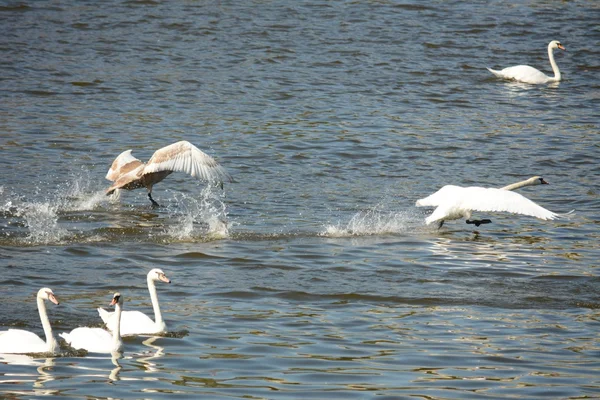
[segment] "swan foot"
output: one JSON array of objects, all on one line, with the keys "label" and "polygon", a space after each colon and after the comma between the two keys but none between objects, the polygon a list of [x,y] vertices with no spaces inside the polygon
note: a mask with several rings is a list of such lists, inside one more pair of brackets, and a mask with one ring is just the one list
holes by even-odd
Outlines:
[{"label": "swan foot", "polygon": [[160,205],[152,198],[151,193],[148,193],[148,196],[150,200],[152,203],[152,207],[155,208],[160,207]]},{"label": "swan foot", "polygon": [[469,224],[473,224],[477,227],[478,227],[483,224],[488,224],[492,222],[490,219],[483,219],[481,220],[466,220],[466,223]]}]

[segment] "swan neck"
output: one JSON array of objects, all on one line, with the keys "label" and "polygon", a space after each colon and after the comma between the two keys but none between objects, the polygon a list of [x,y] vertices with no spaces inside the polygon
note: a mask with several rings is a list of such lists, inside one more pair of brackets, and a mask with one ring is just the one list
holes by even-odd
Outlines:
[{"label": "swan neck", "polygon": [[152,304],[155,317],[155,324],[159,325],[163,323],[163,321],[158,298],[156,287],[153,279],[148,276],[147,282]]},{"label": "swan neck", "polygon": [[37,297],[37,303],[38,309],[44,332],[48,351],[51,352],[54,350],[55,344],[56,342],[53,336],[51,325],[48,317],[45,302],[43,298]]},{"label": "swan neck", "polygon": [[116,324],[115,329],[113,333],[113,341],[115,346],[115,350],[120,348],[121,340],[121,330],[120,332],[121,320],[122,308],[120,303],[118,301],[115,306],[116,310],[115,309],[116,315]]},{"label": "swan neck", "polygon": [[512,191],[523,187],[531,185],[531,184],[530,180],[526,180],[508,185],[500,189],[505,190]]},{"label": "swan neck", "polygon": [[549,44],[548,50],[548,54],[551,66],[554,73],[554,78],[551,79],[554,81],[560,81],[561,79],[561,73],[555,61],[554,56],[553,48],[549,47],[551,46]]}]

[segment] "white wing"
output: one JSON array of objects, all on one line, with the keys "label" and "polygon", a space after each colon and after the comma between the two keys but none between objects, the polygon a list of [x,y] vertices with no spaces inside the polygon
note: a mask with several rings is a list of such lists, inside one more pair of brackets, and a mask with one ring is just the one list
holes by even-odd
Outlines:
[{"label": "white wing", "polygon": [[488,68],[488,70],[498,77],[507,79],[511,79],[522,82],[527,83],[545,83],[550,80],[550,77],[533,67],[525,65],[517,65],[519,66],[507,67],[500,71],[496,71]]},{"label": "white wing", "polygon": [[180,141],[160,149],[156,151],[146,165],[143,173],[145,174],[163,171],[177,171],[184,172],[199,179],[221,182],[226,181],[232,181],[230,176],[218,162],[192,144],[186,141]]},{"label": "white wing", "polygon": [[110,333],[100,328],[79,327],[73,330],[69,333],[64,332],[59,334],[70,346],[76,349],[84,349],[90,352],[101,352],[99,353],[111,352],[113,339]]},{"label": "white wing", "polygon": [[[120,329],[121,336],[162,333],[166,330],[160,325],[155,323],[151,318],[139,311],[122,311]],[[100,308],[98,310],[101,316],[101,317],[106,324],[108,329],[112,332],[116,329],[117,317],[116,312],[108,312]],[[100,312],[101,309],[104,312]]]},{"label": "white wing", "polygon": [[38,352],[40,353],[48,351],[48,345],[45,341],[35,334],[26,330],[14,329],[8,329],[10,330],[0,332],[0,353],[34,353]]},{"label": "white wing", "polygon": [[106,180],[115,181],[121,176],[137,168],[143,164],[140,160],[131,155],[132,150],[128,150],[121,153],[113,162],[106,176]]},{"label": "white wing", "polygon": [[558,219],[559,215],[542,207],[518,193],[501,189],[492,188],[470,187],[462,189],[460,199],[457,199],[458,206],[463,209],[476,211],[491,212],[506,212],[531,216],[544,220]]},{"label": "white wing", "polygon": [[455,199],[460,198],[463,187],[452,185],[446,185],[440,189],[436,192],[425,198],[417,200],[416,205],[418,207],[436,207],[448,203],[451,199]]}]

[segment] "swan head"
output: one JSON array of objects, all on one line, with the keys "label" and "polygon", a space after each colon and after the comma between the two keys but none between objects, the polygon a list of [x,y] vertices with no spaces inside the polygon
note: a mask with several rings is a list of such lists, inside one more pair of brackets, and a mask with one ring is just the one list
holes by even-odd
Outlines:
[{"label": "swan head", "polygon": [[541,176],[536,176],[529,178],[529,180],[531,185],[548,184],[548,182],[544,180]]},{"label": "swan head", "polygon": [[151,270],[148,274],[148,279],[155,281],[161,281],[167,283],[171,283],[171,281],[161,269],[157,268]]},{"label": "swan head", "polygon": [[122,306],[123,304],[123,298],[121,294],[117,292],[113,296],[113,298],[110,304],[110,306],[114,306],[117,305]]},{"label": "swan head", "polygon": [[566,51],[566,48],[559,42],[561,41],[554,40],[549,43],[549,49],[558,49],[556,48]]},{"label": "swan head", "polygon": [[37,298],[50,301],[58,306],[59,302],[50,288],[43,288],[38,291]]}]

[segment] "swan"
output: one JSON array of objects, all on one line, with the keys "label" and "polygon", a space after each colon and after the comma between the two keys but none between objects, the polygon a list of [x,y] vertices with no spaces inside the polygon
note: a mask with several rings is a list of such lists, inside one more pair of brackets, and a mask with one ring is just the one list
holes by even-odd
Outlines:
[{"label": "swan", "polygon": [[520,82],[534,84],[541,84],[561,81],[561,73],[554,59],[553,51],[558,48],[566,51],[566,49],[558,40],[552,40],[548,46],[548,54],[551,66],[554,73],[554,77],[550,77],[533,67],[525,65],[521,65],[505,68],[503,70],[499,71],[488,68],[487,69],[496,76],[500,78],[515,80]]},{"label": "swan", "polygon": [[93,353],[109,353],[111,354],[118,353],[122,350],[123,344],[120,332],[120,317],[122,312],[123,302],[123,296],[119,293],[115,293],[110,304],[112,306],[114,305],[116,309],[117,320],[114,334],[100,328],[81,327],[73,329],[70,333],[63,332],[59,335],[74,349],[83,349]]},{"label": "swan", "polygon": [[114,182],[106,191],[106,195],[111,195],[120,189],[132,190],[144,187],[147,189],[149,199],[154,207],[159,207],[158,203],[151,196],[153,185],[160,182],[173,172],[178,171],[187,173],[196,178],[220,183],[222,188],[223,180],[231,182],[232,178],[218,162],[188,141],[180,141],[156,150],[149,161],[145,164],[131,154],[132,150],[127,150],[121,153],[113,162],[105,178]]},{"label": "swan", "polygon": [[474,224],[478,226],[482,224],[491,223],[490,219],[476,220],[470,220],[472,211],[497,212],[507,212],[531,216],[544,220],[552,220],[561,216],[544,208],[523,196],[511,191],[522,187],[548,183],[543,178],[536,176],[502,188],[464,187],[452,185],[447,185],[431,195],[416,202],[416,207],[437,207],[425,221],[427,225],[438,221],[438,228],[441,228],[445,220],[452,220],[465,218],[467,224]]},{"label": "swan", "polygon": [[29,331],[18,329],[10,329],[6,331],[0,331],[0,353],[11,354],[42,353],[55,353],[59,347],[57,342],[53,335],[52,330],[46,309],[45,301],[49,301],[57,305],[59,304],[52,290],[48,288],[41,288],[37,294],[37,305],[46,340],[42,340],[39,336]]},{"label": "swan", "polygon": [[[147,275],[147,283],[155,316],[155,321],[140,311],[123,311],[120,320],[120,330],[121,336],[144,334],[152,334],[161,333],[166,331],[166,325],[162,318],[156,289],[155,282],[160,281],[168,283],[171,282],[161,269],[155,268],[150,271]],[[97,311],[109,330],[115,332],[118,317],[115,312],[109,312],[99,307]]]}]

